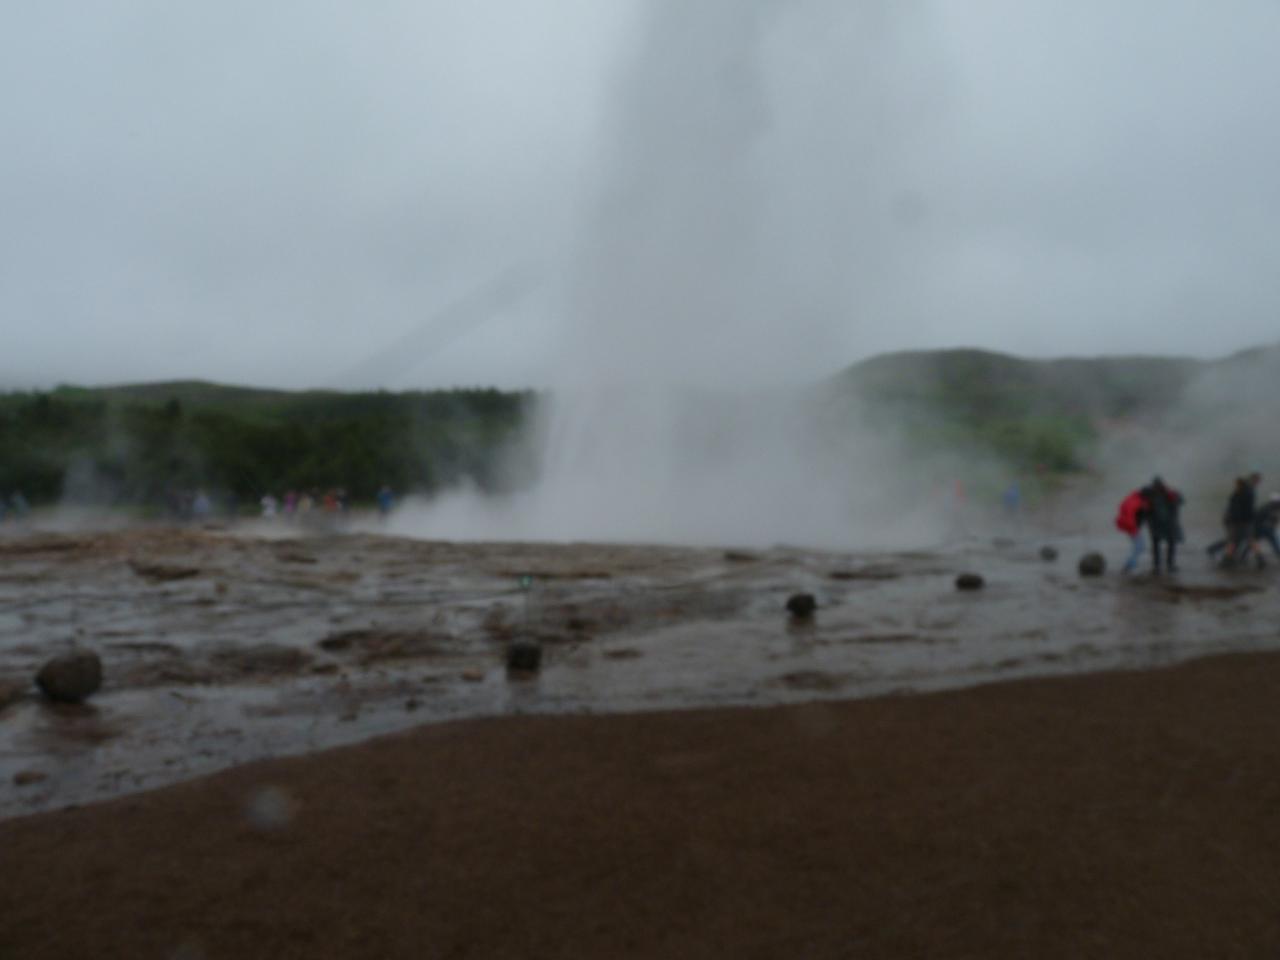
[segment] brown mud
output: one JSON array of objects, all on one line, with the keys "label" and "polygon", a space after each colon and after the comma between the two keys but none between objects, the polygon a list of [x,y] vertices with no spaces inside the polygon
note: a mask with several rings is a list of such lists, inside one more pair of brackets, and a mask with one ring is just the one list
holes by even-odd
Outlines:
[{"label": "brown mud", "polygon": [[[183,780],[244,762],[317,750],[428,722],[518,713],[617,712],[857,698],[904,690],[924,691],[1017,677],[1163,665],[1207,654],[1280,648],[1280,593],[1270,572],[1219,573],[1193,561],[1178,578],[1078,578],[1073,560],[1094,544],[1059,538],[1060,562],[1041,561],[1039,540],[971,540],[931,552],[834,553],[785,547],[747,551],[641,546],[422,542],[367,534],[257,537],[225,531],[149,528],[77,534],[31,534],[0,539],[0,817],[92,801]],[[84,707],[58,709],[40,701],[28,684],[42,661],[74,644],[96,650],[104,660],[105,687]],[[529,638],[543,645],[542,670],[523,680],[506,674],[503,655],[509,643]],[[811,622],[792,623],[783,611],[786,598],[797,590],[814,594],[819,608]],[[953,580],[965,570],[983,574],[985,589],[959,594]]]},{"label": "brown mud", "polygon": [[492,958],[905,958],[1199,959],[1280,957],[1280,723],[1280,653],[1210,657],[1169,669],[1019,681],[925,695],[746,709],[480,719],[430,725],[343,749],[240,766],[202,779],[99,804],[0,821],[0,844],[11,867],[0,874],[0,956],[17,958]]}]

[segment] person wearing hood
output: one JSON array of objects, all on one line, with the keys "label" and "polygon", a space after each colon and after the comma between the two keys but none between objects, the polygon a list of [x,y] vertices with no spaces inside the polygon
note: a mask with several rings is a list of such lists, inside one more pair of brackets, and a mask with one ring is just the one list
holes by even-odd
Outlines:
[{"label": "person wearing hood", "polygon": [[1222,519],[1227,536],[1208,547],[1207,551],[1212,558],[1225,548],[1223,566],[1229,566],[1242,559],[1256,546],[1254,542],[1256,495],[1256,488],[1261,478],[1260,473],[1256,471],[1251,474],[1237,479]]},{"label": "person wearing hood", "polygon": [[1176,572],[1176,547],[1183,537],[1180,519],[1180,510],[1184,501],[1181,493],[1166,485],[1158,475],[1143,492],[1148,504],[1147,521],[1152,540],[1153,570],[1158,575],[1161,571],[1161,544],[1165,547],[1165,566],[1168,572]]},{"label": "person wearing hood", "polygon": [[1280,523],[1280,492],[1273,492],[1266,503],[1256,510],[1253,533],[1255,546],[1255,556],[1257,564],[1260,568],[1265,565],[1261,551],[1256,545],[1260,542],[1265,542],[1270,545],[1276,557],[1280,559],[1280,541],[1277,537],[1277,527]]},{"label": "person wearing hood", "polygon": [[1150,508],[1144,490],[1134,490],[1127,495],[1121,503],[1115,522],[1117,528],[1128,536],[1131,542],[1131,551],[1122,568],[1123,573],[1133,573],[1145,549],[1142,527],[1147,518]]}]

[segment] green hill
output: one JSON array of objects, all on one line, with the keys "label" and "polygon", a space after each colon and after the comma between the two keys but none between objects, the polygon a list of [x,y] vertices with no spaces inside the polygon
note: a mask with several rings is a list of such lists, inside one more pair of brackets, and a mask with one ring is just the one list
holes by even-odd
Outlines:
[{"label": "green hill", "polygon": [[[0,394],[0,494],[19,489],[36,502],[67,498],[115,503],[158,503],[173,489],[205,488],[253,502],[264,492],[344,487],[358,500],[370,499],[384,482],[399,491],[430,492],[465,480],[491,492],[528,484],[537,470],[533,452],[517,442],[537,397],[489,389],[409,392],[285,391],[185,381]],[[1194,434],[1213,470],[1240,469],[1272,435],[1271,392],[1280,379],[1280,345],[1251,350],[1217,361],[1148,357],[1031,360],[977,350],[895,353],[860,362],[817,387],[825,427],[848,436],[868,427],[885,432],[925,458],[937,454],[992,463],[999,471],[1054,476],[1086,470],[1147,443],[1146,460],[1168,459],[1166,447]]]},{"label": "green hill", "polygon": [[996,456],[1014,469],[1059,472],[1082,470],[1091,464],[1107,434],[1128,428],[1155,434],[1180,431],[1200,434],[1244,424],[1260,400],[1269,399],[1269,384],[1280,383],[1280,349],[1280,344],[1248,351],[1217,361],[1141,356],[1030,360],[976,349],[899,353],[875,357],[850,367],[825,385],[829,399],[847,414],[860,416],[872,426],[901,431],[916,448],[970,451]]}]

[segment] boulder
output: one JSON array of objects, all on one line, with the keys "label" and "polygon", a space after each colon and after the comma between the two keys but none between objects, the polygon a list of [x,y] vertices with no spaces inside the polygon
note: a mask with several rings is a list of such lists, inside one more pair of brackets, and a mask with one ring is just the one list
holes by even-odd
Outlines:
[{"label": "boulder", "polygon": [[507,650],[507,667],[509,671],[526,672],[533,672],[538,670],[541,662],[542,650],[540,645],[531,641],[516,641]]},{"label": "boulder", "polygon": [[955,585],[958,590],[965,591],[973,591],[981,589],[985,585],[984,577],[975,573],[968,572],[959,574],[955,581]]},{"label": "boulder", "polygon": [[791,596],[786,602],[785,609],[794,619],[807,619],[812,617],[817,607],[816,600],[812,594],[806,593],[799,593]]},{"label": "boulder", "polygon": [[1106,561],[1102,554],[1095,552],[1090,552],[1081,557],[1078,565],[1078,569],[1081,576],[1088,577],[1100,576],[1105,572],[1106,566]]},{"label": "boulder", "polygon": [[1054,562],[1058,557],[1058,550],[1052,546],[1046,545],[1041,548],[1039,552],[1040,558],[1046,562]]},{"label": "boulder", "polygon": [[76,703],[85,700],[99,689],[102,683],[102,665],[98,654],[88,650],[76,650],[50,659],[42,666],[36,676],[36,684],[47,697],[56,701]]}]

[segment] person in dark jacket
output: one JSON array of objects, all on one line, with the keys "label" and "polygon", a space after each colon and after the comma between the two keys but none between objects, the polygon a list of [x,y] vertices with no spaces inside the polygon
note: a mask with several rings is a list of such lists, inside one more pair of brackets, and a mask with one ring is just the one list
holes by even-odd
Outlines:
[{"label": "person in dark jacket", "polygon": [[1183,536],[1180,520],[1180,510],[1184,500],[1181,494],[1167,485],[1157,475],[1149,487],[1142,490],[1148,503],[1147,525],[1152,539],[1153,573],[1161,573],[1161,544],[1165,547],[1166,567],[1169,573],[1176,572],[1176,546]]},{"label": "person in dark jacket", "polygon": [[1256,488],[1262,476],[1257,471],[1245,477],[1239,478],[1227,506],[1223,519],[1226,530],[1226,552],[1223,563],[1229,565],[1244,558],[1254,545],[1253,538],[1256,503]]},{"label": "person in dark jacket", "polygon": [[1280,524],[1280,492],[1273,492],[1267,502],[1256,510],[1253,531],[1253,547],[1257,564],[1261,569],[1265,564],[1259,544],[1264,542],[1270,545],[1276,557],[1280,559],[1280,541],[1277,537],[1277,528]]}]

